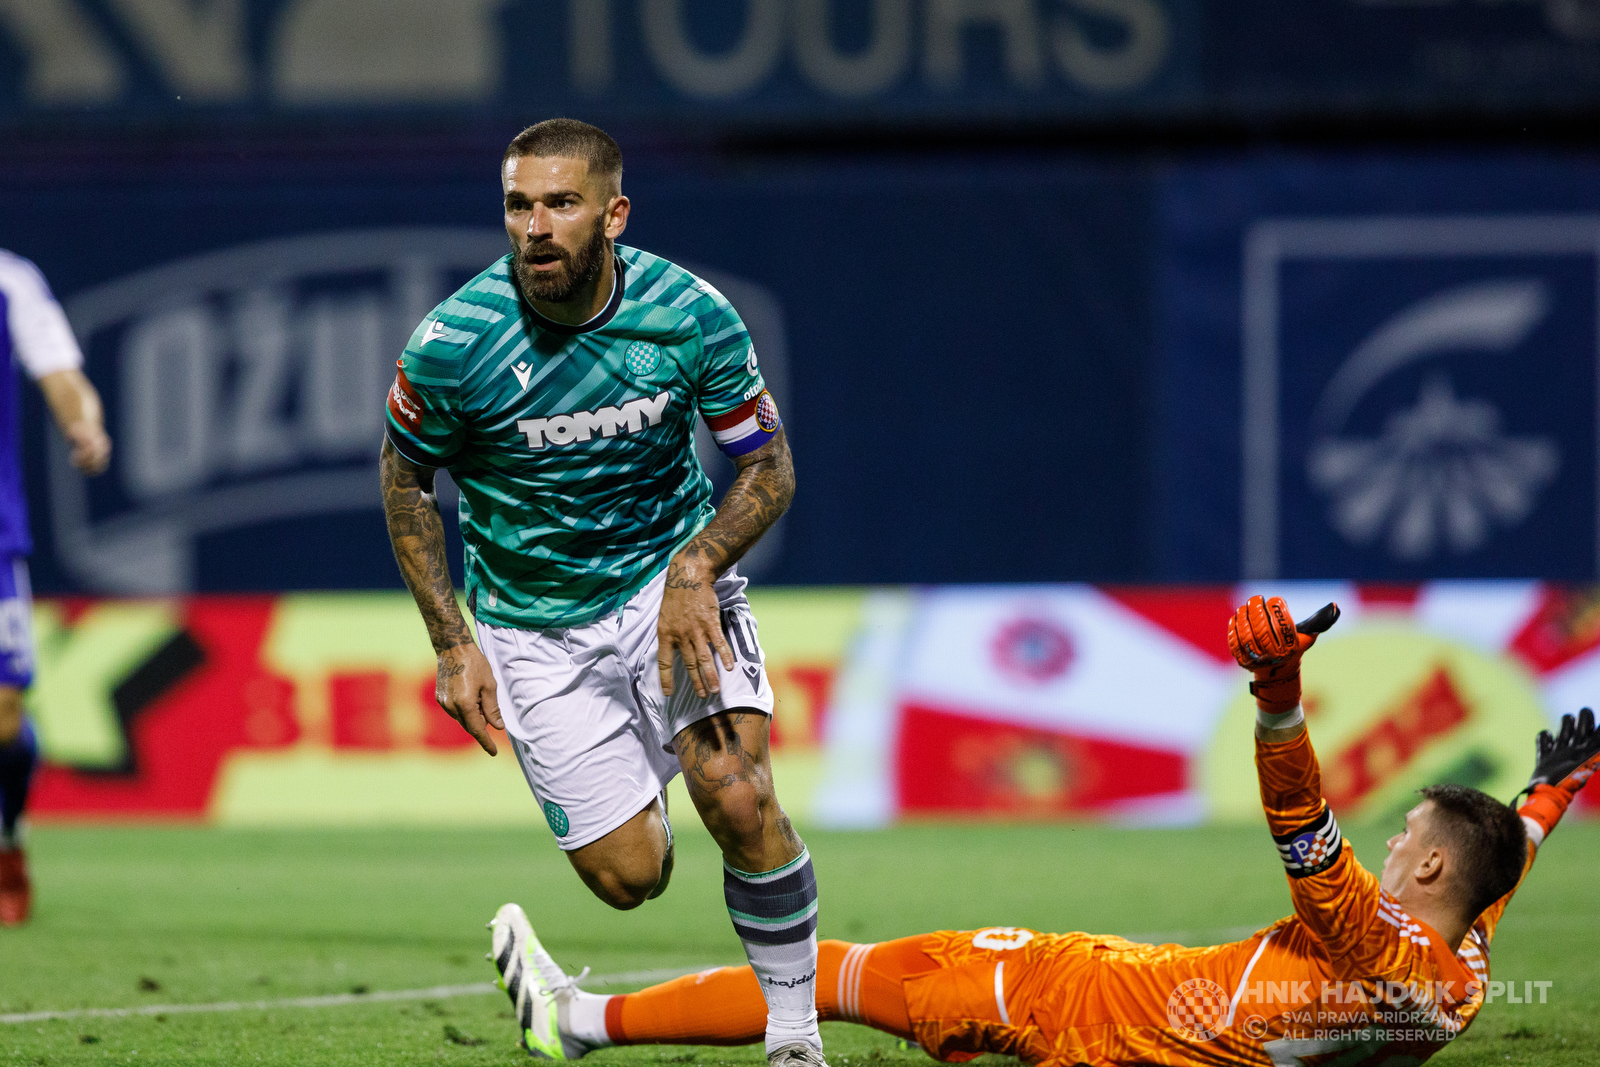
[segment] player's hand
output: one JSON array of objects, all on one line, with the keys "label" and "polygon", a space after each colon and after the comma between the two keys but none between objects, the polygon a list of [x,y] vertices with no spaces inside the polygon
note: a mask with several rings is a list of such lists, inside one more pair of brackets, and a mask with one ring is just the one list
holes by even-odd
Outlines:
[{"label": "player's hand", "polygon": [[70,425],[62,430],[70,449],[70,459],[75,468],[87,475],[97,475],[103,472],[109,464],[112,445],[110,437],[99,423],[85,420]]},{"label": "player's hand", "polygon": [[719,607],[714,588],[714,577],[684,561],[681,555],[669,564],[658,624],[658,669],[664,695],[671,696],[674,691],[674,653],[682,657],[689,679],[697,695],[703,699],[720,691],[716,659],[721,658],[724,669],[732,670],[735,664],[734,654],[723,633]]},{"label": "player's hand", "polygon": [[1518,794],[1528,793],[1528,799],[1518,807],[1518,814],[1538,824],[1542,832],[1533,836],[1533,844],[1539,844],[1558,824],[1576,795],[1600,767],[1600,730],[1596,730],[1594,715],[1590,708],[1583,708],[1576,718],[1564,714],[1558,734],[1553,737],[1548,730],[1540,731],[1536,739],[1536,765],[1527,787]]},{"label": "player's hand", "polygon": [[1590,708],[1583,708],[1576,718],[1570,715],[1563,715],[1559,733],[1553,737],[1548,730],[1541,731],[1536,738],[1536,767],[1527,787],[1529,791],[1540,785],[1549,785],[1575,795],[1600,768],[1600,730],[1596,729],[1594,714]]},{"label": "player's hand", "polygon": [[498,750],[489,728],[505,730],[497,699],[497,688],[489,663],[475,643],[469,641],[437,653],[436,700],[480,745],[489,755],[494,756]]},{"label": "player's hand", "polygon": [[1302,656],[1339,617],[1338,605],[1330,603],[1299,626],[1295,624],[1282,597],[1265,599],[1257,594],[1237,610],[1228,625],[1228,645],[1237,663],[1255,674],[1250,689],[1264,711],[1279,714],[1290,711],[1299,704],[1301,693],[1299,670]]},{"label": "player's hand", "polygon": [[1315,642],[1319,634],[1330,628],[1341,614],[1336,604],[1330,603],[1302,624],[1295,624],[1283,599],[1276,596],[1267,601],[1257,594],[1237,610],[1228,625],[1228,639],[1230,650],[1240,665],[1257,673],[1281,677],[1298,668],[1299,659]]}]

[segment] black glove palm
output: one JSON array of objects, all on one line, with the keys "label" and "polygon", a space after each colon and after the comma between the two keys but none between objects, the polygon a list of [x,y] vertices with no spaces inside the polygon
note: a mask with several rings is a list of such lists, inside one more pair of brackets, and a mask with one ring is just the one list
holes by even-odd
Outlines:
[{"label": "black glove palm", "polygon": [[[1536,767],[1525,792],[1540,784],[1561,786],[1575,793],[1595,770],[1591,762],[1600,752],[1600,731],[1597,731],[1592,710],[1584,707],[1575,720],[1571,715],[1563,716],[1559,732],[1554,738],[1548,730],[1539,732],[1536,740],[1537,750]],[[1581,767],[1581,778],[1574,775]]]}]

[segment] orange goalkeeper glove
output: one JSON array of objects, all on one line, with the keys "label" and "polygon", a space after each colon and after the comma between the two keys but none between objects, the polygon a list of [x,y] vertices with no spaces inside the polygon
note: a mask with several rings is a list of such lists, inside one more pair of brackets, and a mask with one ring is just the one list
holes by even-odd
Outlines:
[{"label": "orange goalkeeper glove", "polygon": [[1281,715],[1294,711],[1301,701],[1300,661],[1305,651],[1315,643],[1317,636],[1332,626],[1341,614],[1336,604],[1330,603],[1297,627],[1281,597],[1265,600],[1257,594],[1236,611],[1228,626],[1229,648],[1238,664],[1254,673],[1250,689],[1262,713]]},{"label": "orange goalkeeper glove", "polygon": [[1517,810],[1519,814],[1537,823],[1543,831],[1540,838],[1554,828],[1576,795],[1600,767],[1600,735],[1591,709],[1584,707],[1576,717],[1563,715],[1559,732],[1555,737],[1547,730],[1539,732],[1536,741],[1536,767],[1524,792],[1529,794],[1528,800]]}]

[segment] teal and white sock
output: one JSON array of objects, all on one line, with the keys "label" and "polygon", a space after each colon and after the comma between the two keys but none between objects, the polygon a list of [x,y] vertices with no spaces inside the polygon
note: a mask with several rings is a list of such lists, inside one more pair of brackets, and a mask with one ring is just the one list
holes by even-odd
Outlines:
[{"label": "teal and white sock", "polygon": [[765,1044],[768,1052],[800,1040],[821,1050],[815,999],[818,951],[816,938],[818,891],[808,851],[803,850],[800,856],[775,870],[762,873],[740,872],[725,863],[724,892],[731,919],[760,985],[768,1010]]}]

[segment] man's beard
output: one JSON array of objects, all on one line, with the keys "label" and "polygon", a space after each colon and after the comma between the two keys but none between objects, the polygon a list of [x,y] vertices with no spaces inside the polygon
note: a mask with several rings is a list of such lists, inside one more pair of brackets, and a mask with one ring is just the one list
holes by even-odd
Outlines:
[{"label": "man's beard", "polygon": [[[591,238],[575,252],[571,252],[551,240],[527,245],[514,256],[514,267],[517,279],[524,295],[531,300],[559,304],[570,302],[582,288],[595,280],[602,272],[607,243],[604,232],[605,219],[597,219]],[[562,268],[552,271],[536,271],[532,262],[533,257],[555,255],[562,263]]]}]

